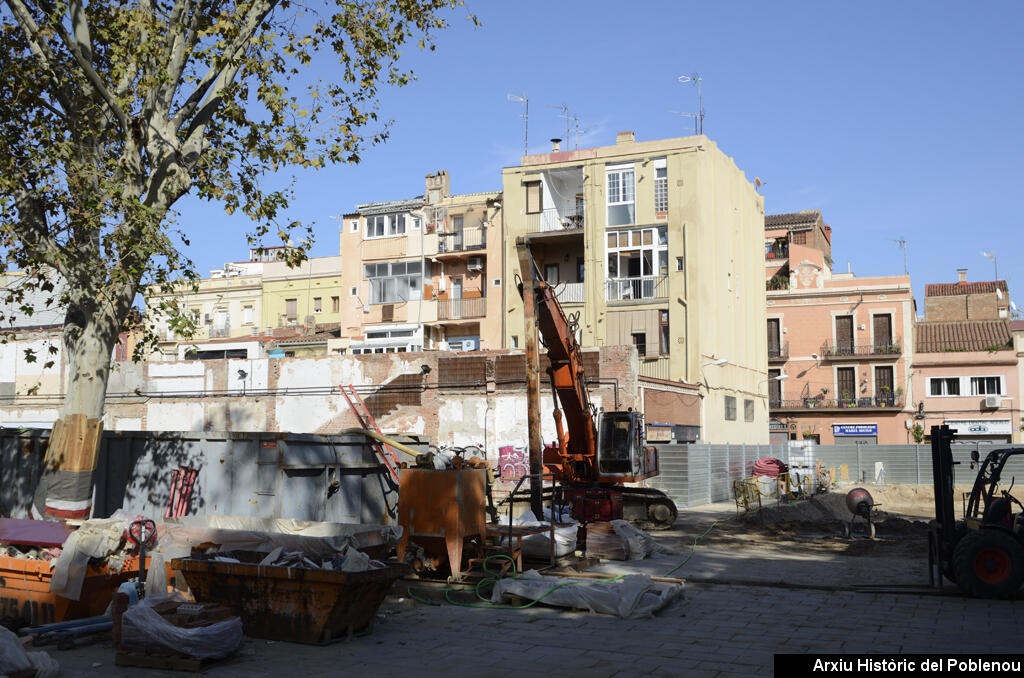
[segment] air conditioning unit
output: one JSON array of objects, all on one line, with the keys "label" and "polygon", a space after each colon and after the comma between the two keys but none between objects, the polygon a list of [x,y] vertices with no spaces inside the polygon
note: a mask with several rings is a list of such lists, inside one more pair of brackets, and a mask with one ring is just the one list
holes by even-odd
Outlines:
[{"label": "air conditioning unit", "polygon": [[483,267],[483,261],[482,257],[478,256],[469,257],[467,264],[467,270],[472,271],[481,271]]},{"label": "air conditioning unit", "polygon": [[986,395],[984,401],[984,407],[992,409],[999,408],[1001,405],[1001,397],[998,395]]}]

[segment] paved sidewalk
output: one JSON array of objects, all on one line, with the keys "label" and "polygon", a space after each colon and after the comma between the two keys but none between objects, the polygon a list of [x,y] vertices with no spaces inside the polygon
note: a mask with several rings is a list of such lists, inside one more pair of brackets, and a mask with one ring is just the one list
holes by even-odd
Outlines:
[{"label": "paved sidewalk", "polygon": [[[475,677],[524,675],[608,677],[646,675],[702,677],[771,676],[774,652],[1018,652],[1024,628],[1024,607],[1013,601],[980,601],[951,596],[879,594],[756,587],[689,584],[682,615],[634,621],[537,607],[521,611],[473,609],[450,606],[429,606],[389,599],[372,635],[325,647],[247,640],[242,655],[207,672],[210,677],[343,674],[356,670],[360,676],[398,676],[471,675]],[[66,652],[50,651],[64,669],[62,676],[178,676],[185,674],[114,667],[112,648],[100,644]]]}]

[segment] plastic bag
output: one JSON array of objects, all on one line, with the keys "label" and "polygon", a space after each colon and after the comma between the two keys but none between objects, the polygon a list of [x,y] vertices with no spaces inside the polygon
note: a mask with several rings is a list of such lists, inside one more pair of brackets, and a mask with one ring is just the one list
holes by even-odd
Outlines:
[{"label": "plastic bag", "polygon": [[177,593],[169,595],[156,595],[147,597],[124,612],[122,619],[122,647],[146,649],[155,647],[197,658],[221,658],[231,655],[240,648],[243,637],[241,618],[236,617],[201,627],[183,628],[175,626],[165,619],[153,609],[155,605],[169,601],[187,602],[184,597]]},{"label": "plastic bag", "polygon": [[624,520],[612,520],[611,524],[614,531],[618,536],[625,539],[628,547],[628,560],[642,560],[652,556],[656,557],[668,554],[672,551],[658,543],[644,531]]},{"label": "plastic bag", "polygon": [[500,603],[505,593],[532,600],[543,599],[544,604],[580,609],[587,609],[591,612],[614,615],[624,619],[634,619],[653,616],[676,606],[683,599],[683,588],[681,584],[651,582],[649,577],[642,575],[630,575],[616,581],[606,582],[591,580],[576,580],[557,577],[544,577],[533,569],[519,577],[501,579],[494,586],[491,602]]},{"label": "plastic bag", "polygon": [[44,651],[26,652],[15,634],[4,627],[0,627],[0,677],[32,669],[36,670],[35,678],[55,678],[59,673],[59,664]]},{"label": "plastic bag", "polygon": [[[576,548],[578,528],[574,522],[570,525],[555,527],[555,557],[561,557],[574,553]],[[523,537],[522,545],[523,555],[539,558],[548,558],[550,554],[550,532],[539,533]],[[538,521],[532,511],[527,510],[514,520],[514,525],[545,526],[551,524],[546,521]],[[502,522],[507,525],[508,521],[507,516],[502,518]],[[550,512],[545,508],[545,514],[550,518]]]}]

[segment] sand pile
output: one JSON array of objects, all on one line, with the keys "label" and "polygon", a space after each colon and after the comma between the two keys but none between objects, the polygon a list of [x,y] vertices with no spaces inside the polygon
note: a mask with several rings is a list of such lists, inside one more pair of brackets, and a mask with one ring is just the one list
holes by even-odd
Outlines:
[{"label": "sand pile", "polygon": [[[832,532],[841,532],[844,524],[854,518],[845,505],[846,491],[837,491],[818,495],[808,499],[795,501],[777,506],[773,505],[765,506],[760,515],[753,513],[747,515],[747,522],[759,522],[769,528],[790,528],[822,530]],[[911,521],[876,508],[872,514],[873,521],[880,532],[925,531],[928,525],[921,521]],[[876,502],[880,503],[874,491],[870,490]]]}]

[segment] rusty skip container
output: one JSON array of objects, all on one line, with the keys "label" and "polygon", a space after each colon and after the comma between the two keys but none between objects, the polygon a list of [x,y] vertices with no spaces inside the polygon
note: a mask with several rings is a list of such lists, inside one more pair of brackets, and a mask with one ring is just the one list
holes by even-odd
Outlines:
[{"label": "rusty skip container", "polygon": [[0,618],[20,619],[31,625],[40,625],[101,615],[109,604],[113,594],[120,584],[138,576],[138,563],[136,557],[129,558],[121,572],[104,565],[88,565],[79,600],[74,600],[51,593],[50,588],[53,570],[52,562],[3,556],[0,560]]},{"label": "rusty skip container", "polygon": [[[187,558],[172,560],[172,567],[182,573],[197,601],[217,603],[234,608],[241,618],[245,635],[258,638],[314,644],[324,644],[371,631],[375,615],[394,582],[410,571],[405,564],[390,564],[385,568],[360,572],[346,572],[260,565],[253,563],[230,563]],[[256,561],[267,554],[252,554]]]}]

